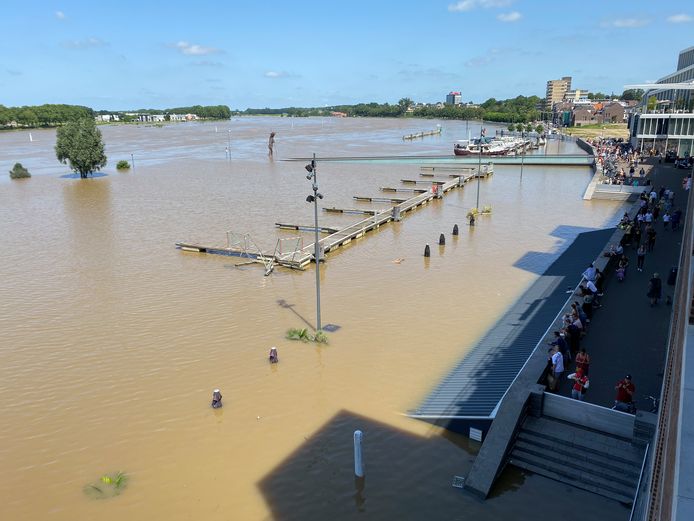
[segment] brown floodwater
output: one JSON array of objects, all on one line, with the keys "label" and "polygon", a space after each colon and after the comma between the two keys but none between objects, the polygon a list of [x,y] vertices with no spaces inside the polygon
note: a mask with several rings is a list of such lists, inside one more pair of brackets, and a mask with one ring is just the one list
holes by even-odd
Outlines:
[{"label": "brown floodwater", "polygon": [[[299,156],[353,156],[450,154],[453,141],[467,137],[466,123],[424,120],[245,118],[228,122],[101,127],[109,160],[104,177],[76,180],[54,158],[55,131],[0,133],[0,170],[6,172],[19,160],[34,174],[31,179],[11,181],[5,173],[0,177],[0,331],[0,518],[4,520],[116,520],[319,519],[355,515],[375,519],[457,518],[464,509],[476,519],[528,519],[538,515],[538,504],[556,508],[579,504],[583,513],[608,512],[614,520],[629,514],[621,505],[520,472],[506,472],[493,498],[482,504],[450,486],[453,475],[468,472],[477,444],[403,414],[416,406],[487,329],[580,231],[608,226],[617,220],[618,203],[581,200],[592,171],[584,167],[525,167],[521,183],[518,166],[497,167],[494,177],[480,182],[480,202],[494,209],[472,229],[465,225],[465,213],[475,205],[476,185],[471,183],[330,255],[321,272],[323,322],[341,326],[325,347],[284,340],[286,329],[315,323],[315,272],[278,269],[265,278],[261,266],[236,267],[237,258],[182,252],[173,246],[179,240],[225,245],[227,232],[249,235],[261,249],[273,251],[278,239],[297,235],[275,229],[274,222],[310,225],[314,219],[304,163],[281,160]],[[353,195],[379,196],[379,186],[397,186],[400,179],[418,177],[420,162],[318,162],[318,178],[324,206],[372,208],[385,206],[353,202]],[[128,473],[128,487],[117,497],[97,501],[83,492],[84,486],[117,469]],[[367,476],[364,492],[356,493],[351,464],[352,430],[363,427]],[[441,123],[443,135],[405,143],[400,136],[432,128]],[[322,226],[340,227],[360,218],[322,213]],[[213,411],[208,405],[215,386],[223,391],[224,408]],[[118,173],[114,163],[133,154],[136,168]],[[277,131],[275,161],[267,158],[267,135]],[[574,144],[550,142],[550,152],[578,152]],[[280,364],[267,364],[268,347],[279,347]],[[421,257],[425,243],[433,245],[431,259]],[[440,232],[448,235],[445,249],[436,245]],[[450,236],[454,223],[462,227],[459,239]]]}]

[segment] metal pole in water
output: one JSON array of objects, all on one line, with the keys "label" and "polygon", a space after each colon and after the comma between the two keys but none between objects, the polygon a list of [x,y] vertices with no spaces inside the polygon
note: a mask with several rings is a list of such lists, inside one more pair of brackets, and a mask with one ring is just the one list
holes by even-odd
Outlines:
[{"label": "metal pole in water", "polygon": [[520,179],[522,182],[523,171],[523,167],[525,151],[525,144],[523,134],[523,132],[521,132],[521,162],[520,175]]},{"label": "metal pole in water", "polygon": [[364,477],[362,451],[362,444],[361,444],[363,435],[361,430],[356,430],[354,433],[354,472],[357,477]]},{"label": "metal pole in water", "polygon": [[229,157],[229,161],[231,158],[231,131],[232,130],[228,129],[228,145]]},{"label": "metal pole in water", "polygon": [[133,170],[135,169],[134,154],[131,153],[131,161],[133,169]]},{"label": "metal pole in water", "polygon": [[316,330],[321,331],[320,291],[320,264],[319,245],[318,222],[318,211],[317,207],[318,195],[317,172],[317,168],[315,164],[315,154],[314,152],[312,161],[313,167],[313,183],[312,187],[314,192],[314,210],[315,238],[314,236],[315,244],[315,249],[314,253],[316,266],[316,305],[317,317]]}]

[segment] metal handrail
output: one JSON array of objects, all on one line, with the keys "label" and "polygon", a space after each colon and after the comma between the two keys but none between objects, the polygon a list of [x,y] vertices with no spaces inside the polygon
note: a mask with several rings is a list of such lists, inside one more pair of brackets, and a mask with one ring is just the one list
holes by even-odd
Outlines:
[{"label": "metal handrail", "polygon": [[634,515],[637,504],[637,499],[639,494],[639,490],[641,486],[643,480],[646,463],[648,459],[650,447],[651,443],[647,443],[646,447],[640,473],[638,482],[635,491],[630,514],[629,521],[634,521]]},{"label": "metal handrail", "polygon": [[656,427],[653,458],[651,464],[651,479],[646,519],[653,521],[672,518],[672,499],[677,453],[677,437],[680,400],[680,390],[679,383],[681,379],[683,351],[689,314],[691,293],[691,282],[689,277],[692,257],[692,247],[694,190],[690,190],[684,226],[678,271],[679,275],[673,300],[673,307],[666,353],[666,360],[661,391],[660,410]]}]

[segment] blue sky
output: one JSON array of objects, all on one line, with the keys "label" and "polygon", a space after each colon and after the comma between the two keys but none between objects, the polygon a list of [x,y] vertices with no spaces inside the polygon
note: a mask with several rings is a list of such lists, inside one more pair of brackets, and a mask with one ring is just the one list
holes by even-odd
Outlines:
[{"label": "blue sky", "polygon": [[288,0],[146,1],[31,1],[3,0],[1,8],[4,32],[0,44],[0,103],[9,106],[49,103],[83,104],[98,109],[159,108],[195,104],[228,104],[231,108],[301,106],[316,106],[373,101],[394,103],[403,97],[430,102],[441,101],[450,90],[461,90],[464,100],[479,102],[491,97],[502,99],[520,94],[544,96],[546,80],[572,75],[574,87],[606,92],[621,92],[625,84],[654,80],[675,70],[678,50],[694,45],[694,4],[689,0],[671,0],[662,4],[640,0],[585,0],[581,3],[538,0],[382,0],[318,1]]}]

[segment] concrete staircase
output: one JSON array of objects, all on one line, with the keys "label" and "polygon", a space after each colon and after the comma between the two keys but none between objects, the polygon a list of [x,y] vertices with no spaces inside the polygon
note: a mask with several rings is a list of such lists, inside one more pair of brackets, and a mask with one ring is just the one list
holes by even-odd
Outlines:
[{"label": "concrete staircase", "polygon": [[623,191],[608,190],[604,188],[598,187],[593,191],[591,199],[607,200],[618,201],[626,201],[631,198],[638,197],[638,193],[636,196],[633,192]]},{"label": "concrete staircase", "polygon": [[587,429],[577,425],[546,417],[537,418],[529,416],[525,420],[520,430],[510,455],[509,463],[518,467],[615,500],[627,504],[631,504],[635,495],[645,451],[645,447],[637,446],[626,440]]}]

